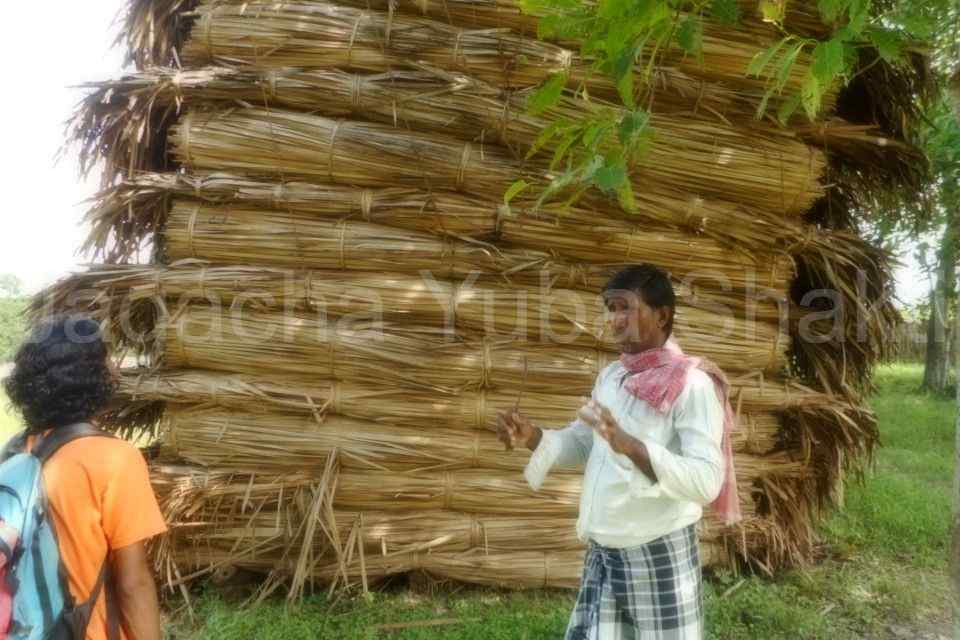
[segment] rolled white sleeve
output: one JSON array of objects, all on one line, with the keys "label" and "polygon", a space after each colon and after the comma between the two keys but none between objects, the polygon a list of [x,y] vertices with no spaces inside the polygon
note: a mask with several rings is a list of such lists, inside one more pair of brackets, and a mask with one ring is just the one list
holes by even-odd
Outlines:
[{"label": "rolled white sleeve", "polygon": [[[564,467],[577,467],[585,465],[592,451],[594,439],[594,430],[581,420],[577,418],[565,428],[556,430],[542,429],[542,438],[537,448],[533,453],[524,471],[524,476],[532,490],[539,490],[551,469],[555,466]],[[597,396],[597,390],[609,372],[606,370],[598,376],[591,394],[594,400]]]},{"label": "rolled white sleeve", "polygon": [[717,396],[712,379],[700,370],[691,370],[687,385],[673,408],[673,424],[679,446],[677,453],[646,439],[642,440],[647,450],[657,480],[654,484],[639,469],[633,468],[631,479],[631,493],[636,497],[666,497],[694,502],[703,506],[710,504],[719,495],[724,478],[724,467],[722,449],[724,410]]},{"label": "rolled white sleeve", "polygon": [[584,465],[589,457],[593,444],[593,429],[578,419],[564,429],[552,430],[543,429],[541,441],[531,457],[524,471],[524,475],[529,485],[535,490],[539,490],[549,472],[554,466],[567,467],[575,467]]}]

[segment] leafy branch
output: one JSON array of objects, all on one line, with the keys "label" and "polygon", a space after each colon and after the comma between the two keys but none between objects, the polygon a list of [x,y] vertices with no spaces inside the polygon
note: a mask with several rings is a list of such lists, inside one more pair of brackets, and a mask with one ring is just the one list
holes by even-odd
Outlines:
[{"label": "leafy branch", "polygon": [[[592,61],[592,70],[612,78],[623,109],[595,108],[584,86],[573,88],[572,95],[583,102],[586,114],[578,119],[558,118],[544,131],[528,155],[534,155],[549,147],[553,151],[551,183],[540,192],[537,205],[564,195],[570,203],[592,187],[615,197],[628,213],[636,210],[629,175],[643,157],[655,134],[650,123],[649,107],[654,93],[653,75],[665,55],[677,50],[702,62],[704,25],[708,19],[736,26],[741,19],[738,0],[600,0],[592,3],[579,0],[523,0],[523,12],[540,17],[538,34],[541,39],[579,42],[581,56]],[[878,11],[875,4],[886,0],[818,0],[818,7],[824,22],[834,28],[830,38],[823,41],[791,34],[784,29],[789,0],[757,0],[762,19],[777,26],[784,36],[754,57],[744,72],[747,77],[764,78],[766,89],[755,116],[766,118],[772,98],[780,98],[776,118],[785,125],[802,106],[809,120],[817,119],[825,97],[839,83],[850,82],[859,65],[860,52],[865,46],[876,50],[879,60],[903,65],[909,43],[932,32],[931,18],[920,12],[905,9],[895,2],[887,11]],[[568,70],[551,75],[529,98],[528,109],[532,115],[546,115],[570,92]],[[801,60],[806,68],[798,91],[792,95],[783,95],[796,81]],[[506,204],[530,185],[517,183],[508,190]]]}]

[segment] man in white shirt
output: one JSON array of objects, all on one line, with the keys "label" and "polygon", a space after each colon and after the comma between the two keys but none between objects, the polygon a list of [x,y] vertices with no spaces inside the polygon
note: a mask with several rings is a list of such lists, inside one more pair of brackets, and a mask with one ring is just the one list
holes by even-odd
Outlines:
[{"label": "man in white shirt", "polygon": [[[590,402],[579,411],[577,419],[564,429],[545,431],[516,411],[500,414],[498,433],[509,450],[520,445],[534,452],[524,474],[533,488],[538,490],[551,467],[585,466],[577,532],[589,544],[580,592],[567,631],[566,640],[686,640],[703,638],[703,615],[701,572],[696,528],[705,506],[714,502],[722,491],[738,510],[735,492],[730,496],[728,490],[733,474],[728,438],[723,438],[730,413],[722,373],[698,358],[687,358],[670,338],[676,306],[675,294],[667,274],[650,264],[626,268],[612,278],[603,291],[610,324],[622,352],[621,360],[606,367],[597,378]],[[739,518],[739,511],[725,514],[729,523]]]}]

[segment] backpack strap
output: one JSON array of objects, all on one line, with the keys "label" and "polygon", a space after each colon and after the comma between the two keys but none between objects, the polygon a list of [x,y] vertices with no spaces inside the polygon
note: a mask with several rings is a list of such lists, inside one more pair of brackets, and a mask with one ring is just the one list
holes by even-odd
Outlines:
[{"label": "backpack strap", "polygon": [[[106,602],[106,628],[108,640],[120,640],[120,624],[118,606],[113,581],[113,575],[109,553],[102,566],[100,573],[87,601],[73,608],[68,617],[76,638],[84,637],[95,606],[102,592]],[[56,428],[36,443],[31,452],[43,465],[60,449],[71,442],[88,437],[100,437],[113,438],[111,434],[102,431],[88,423],[79,423]]]},{"label": "backpack strap", "polygon": [[105,437],[110,438],[114,436],[100,430],[88,423],[79,423],[71,425],[55,428],[46,436],[41,439],[32,449],[32,454],[44,464],[61,448],[69,443],[82,438],[91,437]]},{"label": "backpack strap", "polygon": [[88,599],[84,603],[74,606],[69,612],[65,613],[64,618],[71,632],[70,639],[79,640],[86,637],[87,629],[97,603],[102,593],[105,600],[106,614],[106,632],[108,640],[121,640],[119,607],[113,581],[113,572],[109,555],[102,566],[100,573]]},{"label": "backpack strap", "polygon": [[5,462],[14,456],[25,451],[29,435],[28,430],[23,430],[9,439],[0,451],[0,463]]}]

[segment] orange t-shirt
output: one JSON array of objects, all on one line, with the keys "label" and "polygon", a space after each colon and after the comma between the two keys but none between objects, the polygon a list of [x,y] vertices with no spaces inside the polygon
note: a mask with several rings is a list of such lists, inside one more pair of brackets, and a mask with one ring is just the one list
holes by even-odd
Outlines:
[{"label": "orange t-shirt", "polygon": [[[83,603],[89,598],[109,551],[119,549],[153,537],[167,530],[150,482],[148,468],[140,451],[132,444],[116,438],[87,437],[66,444],[49,459],[43,469],[44,483],[62,560],[69,577],[69,587],[77,603]],[[88,640],[107,640],[105,599],[100,595],[85,636]]]}]

